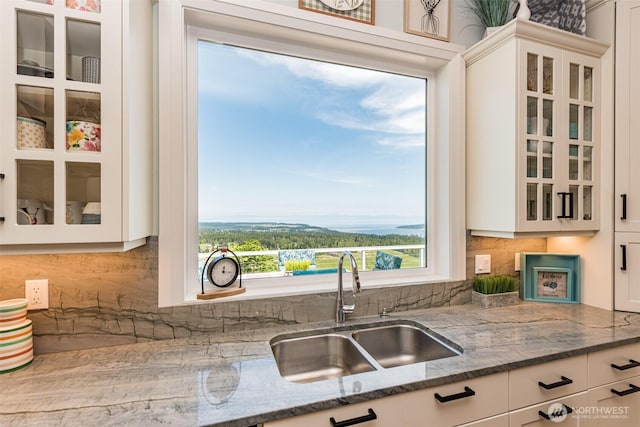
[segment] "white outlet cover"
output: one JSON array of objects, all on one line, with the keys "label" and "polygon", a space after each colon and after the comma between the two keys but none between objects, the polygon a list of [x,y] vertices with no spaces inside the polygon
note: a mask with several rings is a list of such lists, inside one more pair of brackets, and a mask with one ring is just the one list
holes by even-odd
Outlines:
[{"label": "white outlet cover", "polygon": [[48,309],[49,305],[49,300],[48,279],[40,279],[36,280],[25,280],[25,297],[28,301],[28,305],[27,310]]},{"label": "white outlet cover", "polygon": [[487,274],[491,272],[491,255],[475,255],[475,274]]}]

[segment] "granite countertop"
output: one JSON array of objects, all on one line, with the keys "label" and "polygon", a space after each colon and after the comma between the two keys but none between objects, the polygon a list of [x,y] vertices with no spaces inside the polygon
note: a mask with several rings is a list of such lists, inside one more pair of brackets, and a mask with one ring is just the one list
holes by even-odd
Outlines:
[{"label": "granite countertop", "polygon": [[[279,334],[336,326],[335,322],[319,322],[301,325],[282,326],[277,329],[152,342],[36,356],[32,364],[24,369],[0,376],[0,425],[152,425],[156,424],[246,426],[470,378],[640,341],[640,314],[612,312],[581,305],[534,303],[522,303],[511,307],[483,309],[468,305],[391,314],[387,320],[408,319],[422,324],[462,347],[465,352],[459,356],[306,384],[290,383],[281,378],[270,349],[269,340]],[[347,319],[347,325],[369,324],[383,321],[377,317]]]}]

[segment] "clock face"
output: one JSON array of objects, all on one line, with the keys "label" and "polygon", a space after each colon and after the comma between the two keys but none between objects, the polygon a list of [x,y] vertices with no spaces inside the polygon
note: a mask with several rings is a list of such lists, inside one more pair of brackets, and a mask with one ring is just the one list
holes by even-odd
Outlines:
[{"label": "clock face", "polygon": [[332,9],[340,11],[348,11],[355,10],[363,4],[364,0],[320,0],[323,4]]},{"label": "clock face", "polygon": [[210,282],[216,286],[221,287],[226,287],[234,283],[239,273],[239,267],[237,263],[234,259],[227,257],[219,257],[211,262],[208,267],[207,276]]}]

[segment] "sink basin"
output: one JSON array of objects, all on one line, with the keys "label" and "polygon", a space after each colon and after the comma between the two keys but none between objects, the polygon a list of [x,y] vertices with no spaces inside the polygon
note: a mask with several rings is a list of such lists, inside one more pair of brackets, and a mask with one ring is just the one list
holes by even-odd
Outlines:
[{"label": "sink basin", "polygon": [[410,325],[391,325],[356,331],[352,334],[355,341],[359,344],[382,366],[386,368],[427,361],[460,355],[461,352],[427,334],[425,331]]},{"label": "sink basin", "polygon": [[455,356],[462,354],[462,349],[419,324],[408,320],[392,320],[384,322],[346,327],[342,326],[335,329],[303,332],[299,334],[274,337],[271,341],[272,351],[281,376],[288,381],[300,383],[307,383],[383,369]]},{"label": "sink basin", "polygon": [[334,334],[324,334],[313,336],[287,339],[283,339],[272,343],[272,350],[280,373],[283,378],[292,382],[305,383],[340,377],[375,370],[350,339],[342,335]]}]

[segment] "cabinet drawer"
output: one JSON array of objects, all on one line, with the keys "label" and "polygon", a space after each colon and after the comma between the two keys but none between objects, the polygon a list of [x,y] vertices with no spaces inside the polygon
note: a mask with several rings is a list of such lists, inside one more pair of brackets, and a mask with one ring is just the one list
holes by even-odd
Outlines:
[{"label": "cabinet drawer", "polygon": [[[423,425],[428,416],[424,406],[424,396],[423,391],[414,391],[360,403],[352,404],[341,407],[289,418],[264,424],[264,427],[328,427],[332,425],[331,418],[337,423],[352,420],[360,419],[361,421],[353,425],[360,427],[378,427],[411,426]],[[375,414],[375,420],[366,420],[372,417],[371,413]]]},{"label": "cabinet drawer", "polygon": [[488,418],[487,418],[462,425],[458,427],[509,427],[509,413],[504,414]]},{"label": "cabinet drawer", "polygon": [[[508,380],[508,372],[502,373],[417,391],[410,392],[304,415],[264,424],[264,427],[331,427],[330,417],[337,423],[369,416],[371,410],[375,413],[376,419],[362,421],[353,425],[367,427],[421,426],[427,423],[436,426],[453,426],[507,412]],[[436,394],[445,402],[437,401]]]},{"label": "cabinet drawer", "polygon": [[573,357],[540,364],[514,370],[509,372],[509,409],[516,409],[586,390],[587,386],[587,355]]},{"label": "cabinet drawer", "polygon": [[640,376],[636,376],[619,382],[605,385],[589,390],[588,397],[588,405],[585,412],[579,415],[585,421],[585,425],[592,427],[636,427],[640,426],[640,391],[636,391],[636,389],[640,390]]},{"label": "cabinet drawer", "polygon": [[[504,413],[508,411],[508,372],[501,373],[445,385],[424,390],[424,405],[429,416],[430,424],[436,426],[449,426],[462,424]],[[474,395],[457,399],[455,395],[469,394],[471,389]],[[435,397],[436,393],[445,401],[441,402]]]},{"label": "cabinet drawer", "polygon": [[595,387],[612,382],[635,376],[640,374],[640,343],[637,343],[588,354],[588,381],[589,387]]},{"label": "cabinet drawer", "polygon": [[[510,426],[513,427],[525,426],[530,427],[541,427],[553,425],[560,425],[564,427],[574,427],[584,425],[578,417],[579,409],[585,407],[588,401],[586,391],[582,393],[565,397],[514,411],[510,413]],[[571,413],[567,413],[567,409],[562,412],[564,407],[570,408]],[[551,418],[546,420],[545,415]],[[567,418],[562,419],[563,416]]]}]

